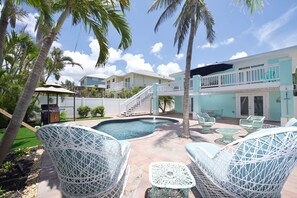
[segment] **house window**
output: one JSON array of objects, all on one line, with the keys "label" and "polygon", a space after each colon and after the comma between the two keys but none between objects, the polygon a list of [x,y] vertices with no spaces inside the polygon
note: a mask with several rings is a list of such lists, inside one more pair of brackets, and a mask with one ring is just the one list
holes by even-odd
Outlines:
[{"label": "house window", "polygon": [[107,83],[107,89],[111,88],[110,87],[110,80],[108,80]]},{"label": "house window", "polygon": [[113,77],[112,82],[115,82],[115,78],[114,79]]},{"label": "house window", "polygon": [[159,84],[161,84],[161,79],[159,79]]},{"label": "house window", "polygon": [[130,82],[130,78],[126,78],[125,81],[125,88],[130,89],[131,87]]}]

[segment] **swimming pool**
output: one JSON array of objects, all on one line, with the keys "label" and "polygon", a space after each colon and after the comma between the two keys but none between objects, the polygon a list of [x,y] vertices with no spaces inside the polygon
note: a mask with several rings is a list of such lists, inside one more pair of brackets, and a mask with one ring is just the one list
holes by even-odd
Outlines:
[{"label": "swimming pool", "polygon": [[108,134],[114,137],[119,140],[123,140],[137,138],[146,136],[153,133],[158,126],[166,124],[170,124],[178,122],[177,120],[166,118],[162,118],[147,117],[143,118],[123,119],[116,119],[104,121],[93,127],[95,129]]}]

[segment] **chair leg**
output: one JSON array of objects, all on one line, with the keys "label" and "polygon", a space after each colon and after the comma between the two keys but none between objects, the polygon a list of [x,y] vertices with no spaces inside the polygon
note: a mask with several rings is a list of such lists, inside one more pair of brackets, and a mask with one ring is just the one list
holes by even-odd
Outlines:
[{"label": "chair leg", "polygon": [[212,127],[203,127],[201,131],[203,133],[207,134],[212,133],[212,130],[210,128]]}]

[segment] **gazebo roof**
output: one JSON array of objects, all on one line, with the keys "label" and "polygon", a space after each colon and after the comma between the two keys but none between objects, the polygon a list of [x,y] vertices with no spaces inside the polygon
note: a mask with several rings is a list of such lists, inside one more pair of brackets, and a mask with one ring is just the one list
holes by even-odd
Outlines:
[{"label": "gazebo roof", "polygon": [[64,88],[63,89],[60,85],[56,84],[46,84],[42,87],[38,87],[35,89],[35,93],[36,92],[48,93],[46,92],[52,93],[71,94],[75,94],[75,92],[73,92]]}]

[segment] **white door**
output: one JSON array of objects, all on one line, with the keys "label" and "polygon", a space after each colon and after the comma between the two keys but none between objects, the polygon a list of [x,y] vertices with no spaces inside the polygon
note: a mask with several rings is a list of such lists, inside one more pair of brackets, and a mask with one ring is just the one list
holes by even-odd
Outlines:
[{"label": "white door", "polygon": [[250,115],[263,116],[264,116],[267,118],[268,113],[267,110],[267,105],[266,94],[261,93],[257,94],[253,94],[238,94],[237,97],[237,113],[238,117],[242,118],[247,117]]}]

